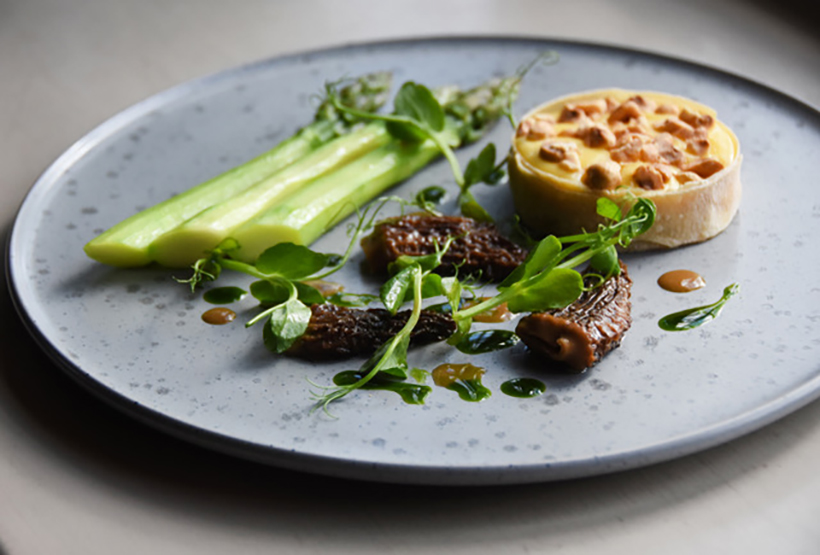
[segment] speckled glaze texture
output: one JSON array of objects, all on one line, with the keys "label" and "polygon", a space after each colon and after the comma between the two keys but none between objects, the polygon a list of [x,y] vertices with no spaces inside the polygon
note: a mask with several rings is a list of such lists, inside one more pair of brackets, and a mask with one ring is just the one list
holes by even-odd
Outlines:
[{"label": "speckled glaze texture", "polygon": [[[817,397],[820,390],[820,288],[811,277],[820,271],[815,242],[820,238],[820,196],[813,159],[820,148],[820,115],[799,102],[735,76],[661,57],[600,46],[531,40],[457,39],[400,42],[349,47],[261,62],[183,85],[149,99],[112,118],[75,144],[43,174],[22,206],[9,243],[9,279],[18,307],[40,343],[73,378],[124,411],[181,438],[244,457],[305,471],[370,480],[448,485],[521,483],[600,474],[666,460],[723,442],[771,422]],[[742,173],[744,196],[739,214],[725,232],[709,242],[669,252],[627,256],[633,286],[633,325],[622,346],[583,375],[565,375],[532,358],[522,346],[470,360],[487,370],[483,382],[494,394],[482,403],[464,403],[454,392],[435,387],[424,407],[407,405],[389,391],[360,392],[331,407],[335,418],[311,411],[310,383],[329,384],[336,371],[356,368],[360,361],[313,365],[267,353],[259,329],[246,330],[241,324],[257,311],[250,297],[232,306],[239,316],[230,326],[208,326],[199,317],[210,305],[171,279],[186,272],[152,268],[122,271],[87,260],[81,247],[98,233],[126,217],[267,150],[312,118],[312,98],[326,80],[385,68],[394,72],[397,83],[412,79],[431,85],[454,83],[465,87],[509,73],[550,47],[562,55],[559,65],[536,68],[527,78],[517,106],[520,113],[548,99],[577,91],[609,87],[661,91],[686,96],[711,106],[739,137],[745,157]],[[693,331],[668,334],[656,325],[664,314],[718,300],[724,285],[739,282],[742,290],[716,321]],[[662,273],[683,267],[704,275],[707,287],[686,295],[664,292],[655,282]],[[410,364],[428,370],[443,362],[464,363],[468,357],[440,344],[413,351]],[[500,384],[515,377],[535,377],[547,383],[546,393],[531,400],[502,395]],[[406,196],[430,184],[451,183],[447,166],[438,162],[394,191]],[[350,292],[371,292],[378,284],[358,274],[359,255],[338,278]],[[507,190],[483,188],[479,194],[502,220],[512,213]],[[324,252],[341,252],[347,241],[342,226],[315,245]],[[488,137],[503,149],[511,132],[501,124]],[[220,284],[247,287],[249,280],[227,274]],[[463,160],[479,151],[483,142],[458,153]]]}]

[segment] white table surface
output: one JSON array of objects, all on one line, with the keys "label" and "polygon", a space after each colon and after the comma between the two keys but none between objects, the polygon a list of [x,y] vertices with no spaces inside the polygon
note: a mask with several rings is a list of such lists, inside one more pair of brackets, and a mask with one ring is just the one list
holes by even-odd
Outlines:
[{"label": "white table surface", "polygon": [[[136,423],[87,394],[49,362],[22,328],[4,286],[0,298],[0,552],[9,554],[440,553],[553,553],[586,554],[684,553],[813,554],[820,552],[820,471],[820,402],[814,403],[768,427],[723,446],[668,463],[598,478],[516,487],[443,489],[361,483],[313,476],[253,464],[191,446]],[[247,62],[308,49],[389,38],[452,35],[510,35],[585,40],[664,53],[739,73],[820,107],[820,33],[808,10],[790,2],[692,0],[683,2],[641,0],[564,2],[499,0],[321,1],[0,0],[0,221],[7,232],[16,209],[38,174],[68,146],[102,121],[139,100],[181,82]]]}]

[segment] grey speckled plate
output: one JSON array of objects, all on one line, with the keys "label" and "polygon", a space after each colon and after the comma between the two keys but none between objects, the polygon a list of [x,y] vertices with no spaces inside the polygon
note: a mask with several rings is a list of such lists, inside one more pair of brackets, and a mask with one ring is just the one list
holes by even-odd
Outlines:
[{"label": "grey speckled plate", "polygon": [[[820,192],[812,159],[820,149],[820,115],[802,103],[742,78],[663,57],[602,46],[519,39],[456,39],[399,42],[348,47],[261,62],[176,87],[149,99],[108,120],[69,149],[41,176],[22,206],[9,243],[10,281],[20,312],[41,344],[72,377],[115,406],[165,431],[209,447],[264,462],[312,472],[380,481],[438,484],[491,484],[532,482],[605,473],[666,460],[712,446],[758,428],[813,400],[820,392],[820,289],[811,278],[820,272],[815,242],[820,238]],[[432,85],[455,83],[467,87],[495,75],[509,74],[547,48],[558,49],[563,59],[557,66],[537,69],[527,78],[518,106],[521,112],[545,100],[576,91],[606,87],[659,90],[691,97],[713,107],[738,134],[744,153],[742,211],[727,231],[705,244],[666,253],[628,257],[634,281],[634,325],[622,347],[589,372],[575,376],[546,373],[521,347],[473,361],[488,370],[484,382],[494,395],[482,403],[465,403],[450,391],[436,387],[425,407],[409,406],[389,392],[362,392],[332,407],[337,419],[310,412],[308,381],[327,384],[338,370],[356,367],[359,362],[313,365],[267,354],[258,330],[246,331],[241,324],[212,328],[199,320],[207,304],[170,279],[173,272],[161,269],[117,270],[93,263],[82,254],[83,243],[119,220],[264,151],[310,120],[312,96],[326,80],[375,70],[392,69],[398,82],[411,78]],[[743,288],[719,319],[694,332],[662,332],[655,322],[666,313],[716,300],[724,286],[734,281]],[[687,296],[664,292],[654,283],[662,272],[678,268],[697,270],[709,286]],[[528,401],[507,397],[498,390],[501,383],[514,376],[538,376],[549,385],[545,395]],[[411,364],[428,369],[442,361],[461,362],[466,357],[439,345],[413,352]],[[407,195],[429,184],[449,182],[447,166],[439,162],[397,189]],[[502,218],[512,210],[504,187],[480,191]],[[339,279],[352,291],[370,290],[353,263]],[[320,241],[318,249],[339,252],[347,239],[339,229]],[[489,138],[502,146],[508,143],[509,129],[500,124]],[[253,301],[242,300],[237,310],[244,319],[254,312]],[[247,285],[247,280],[230,277],[223,284]],[[472,156],[480,145],[459,154]]]}]

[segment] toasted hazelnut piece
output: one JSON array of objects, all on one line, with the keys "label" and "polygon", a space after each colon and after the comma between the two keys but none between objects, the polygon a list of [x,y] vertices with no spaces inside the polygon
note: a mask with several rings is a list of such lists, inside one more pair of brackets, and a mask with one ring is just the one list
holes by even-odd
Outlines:
[{"label": "toasted hazelnut piece", "polygon": [[630,132],[626,124],[622,122],[616,122],[609,126],[614,134],[618,143],[620,144],[623,138],[627,136]]},{"label": "toasted hazelnut piece", "polygon": [[718,172],[724,168],[724,165],[719,161],[709,158],[704,158],[702,159],[693,161],[681,167],[685,171],[694,173],[700,177],[705,179]]},{"label": "toasted hazelnut piece", "polygon": [[664,174],[656,168],[652,166],[642,165],[637,168],[633,174],[633,179],[638,186],[647,190],[659,190],[663,189],[664,183],[669,180],[664,178]]},{"label": "toasted hazelnut piece", "polygon": [[641,145],[638,155],[638,157],[641,161],[653,163],[660,161],[660,152],[657,145],[652,142],[648,142]]},{"label": "toasted hazelnut piece", "polygon": [[687,140],[694,136],[694,128],[677,117],[673,116],[664,120],[665,121],[654,124],[654,129],[661,132],[667,132],[683,140]]},{"label": "toasted hazelnut piece", "polygon": [[661,104],[655,109],[655,113],[658,114],[674,115],[678,115],[680,111],[678,107],[672,104]]},{"label": "toasted hazelnut piece", "polygon": [[675,176],[676,168],[665,164],[654,164],[653,167],[659,171],[663,177],[663,182],[667,183]]},{"label": "toasted hazelnut piece", "polygon": [[553,125],[557,122],[553,115],[544,113],[535,114],[532,118],[537,121],[542,121]]},{"label": "toasted hazelnut piece", "polygon": [[695,128],[705,128],[707,129],[711,128],[714,123],[714,118],[708,114],[701,115],[684,108],[681,112],[679,117],[682,121]]},{"label": "toasted hazelnut piece", "polygon": [[602,125],[598,124],[585,128],[584,135],[582,139],[587,146],[591,148],[605,148],[610,149],[615,146],[616,139],[614,134],[610,129]]},{"label": "toasted hazelnut piece", "polygon": [[629,120],[637,118],[642,115],[642,111],[637,103],[631,100],[628,100],[617,107],[613,110],[608,119],[609,124],[616,122],[628,122]]},{"label": "toasted hazelnut piece", "polygon": [[566,158],[559,163],[559,167],[569,172],[575,172],[581,170],[581,163],[580,156],[576,149],[568,153]]},{"label": "toasted hazelnut piece", "polygon": [[600,163],[596,163],[589,166],[581,178],[582,183],[591,189],[598,190],[613,190],[622,183],[621,170],[620,165],[612,161],[605,161]]},{"label": "toasted hazelnut piece", "polygon": [[644,135],[648,135],[650,132],[650,125],[645,116],[641,115],[639,117],[631,119],[628,123],[627,128],[630,132]]},{"label": "toasted hazelnut piece", "polygon": [[682,172],[678,173],[675,177],[679,183],[684,184],[695,181],[700,181],[701,177],[696,174],[692,172]]},{"label": "toasted hazelnut piece", "polygon": [[528,135],[531,129],[532,125],[532,120],[528,119],[523,119],[525,120],[521,120],[516,130],[516,137],[520,137]]},{"label": "toasted hazelnut piece", "polygon": [[542,120],[534,120],[531,124],[527,136],[527,140],[541,140],[555,135],[555,131],[553,127],[549,122]]},{"label": "toasted hazelnut piece", "polygon": [[703,156],[708,150],[710,146],[710,143],[708,139],[708,132],[706,128],[700,127],[695,129],[694,136],[687,141],[687,151],[698,156]]},{"label": "toasted hazelnut piece", "polygon": [[[623,163],[628,162],[635,162],[641,159],[644,146],[648,144],[651,140],[645,135],[628,132],[621,135],[618,139],[616,144],[616,148],[611,151],[610,156],[612,160]],[[647,161],[655,161],[653,160],[644,160]]]},{"label": "toasted hazelnut piece", "polygon": [[576,122],[586,115],[584,113],[580,108],[573,104],[568,104],[563,107],[561,112],[558,118],[558,123],[569,123]]},{"label": "toasted hazelnut piece", "polygon": [[[622,131],[617,136],[617,141],[616,146],[620,147],[631,144],[635,144],[639,146],[651,140],[647,135],[640,133],[636,133],[629,131],[625,126]],[[617,125],[623,125],[622,123]]]},{"label": "toasted hazelnut piece", "polygon": [[609,149],[614,147],[616,143],[616,138],[613,132],[607,127],[599,123],[588,123],[580,126],[575,130],[561,132],[565,136],[571,136],[582,140],[587,147],[594,148],[605,148]]},{"label": "toasted hazelnut piece", "polygon": [[606,99],[597,99],[597,100],[580,103],[575,106],[581,111],[588,116],[593,116],[607,112],[608,105]]},{"label": "toasted hazelnut piece", "polygon": [[610,153],[611,160],[621,163],[635,162],[639,160],[640,152],[640,146],[630,143],[614,149]]},{"label": "toasted hazelnut piece", "polygon": [[660,159],[669,164],[676,165],[683,161],[683,152],[674,146],[673,137],[668,133],[661,133],[655,137],[654,142],[658,149]]},{"label": "toasted hazelnut piece", "polygon": [[637,104],[642,111],[647,112],[651,112],[655,110],[656,106],[655,102],[640,95],[635,95],[629,99]]},{"label": "toasted hazelnut piece", "polygon": [[546,140],[541,145],[539,152],[539,156],[544,160],[548,162],[558,163],[566,159],[573,152],[577,154],[577,145],[569,141],[551,140]]}]

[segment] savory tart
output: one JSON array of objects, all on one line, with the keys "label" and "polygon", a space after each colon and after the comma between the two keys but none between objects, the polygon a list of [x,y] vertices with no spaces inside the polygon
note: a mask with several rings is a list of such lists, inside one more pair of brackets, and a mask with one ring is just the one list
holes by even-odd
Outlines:
[{"label": "savory tart", "polygon": [[740,172],[741,156],[739,143],[733,132],[718,119],[714,110],[692,100],[663,93],[607,89],[577,94],[554,100],[534,109],[522,119],[513,138],[509,164],[510,184],[516,209],[523,223],[536,234],[566,235],[596,229],[601,220],[596,211],[597,198],[605,196],[621,203],[637,196],[654,200],[658,211],[656,225],[632,245],[631,249],[672,248],[709,239],[724,230],[737,212],[741,196]]}]

